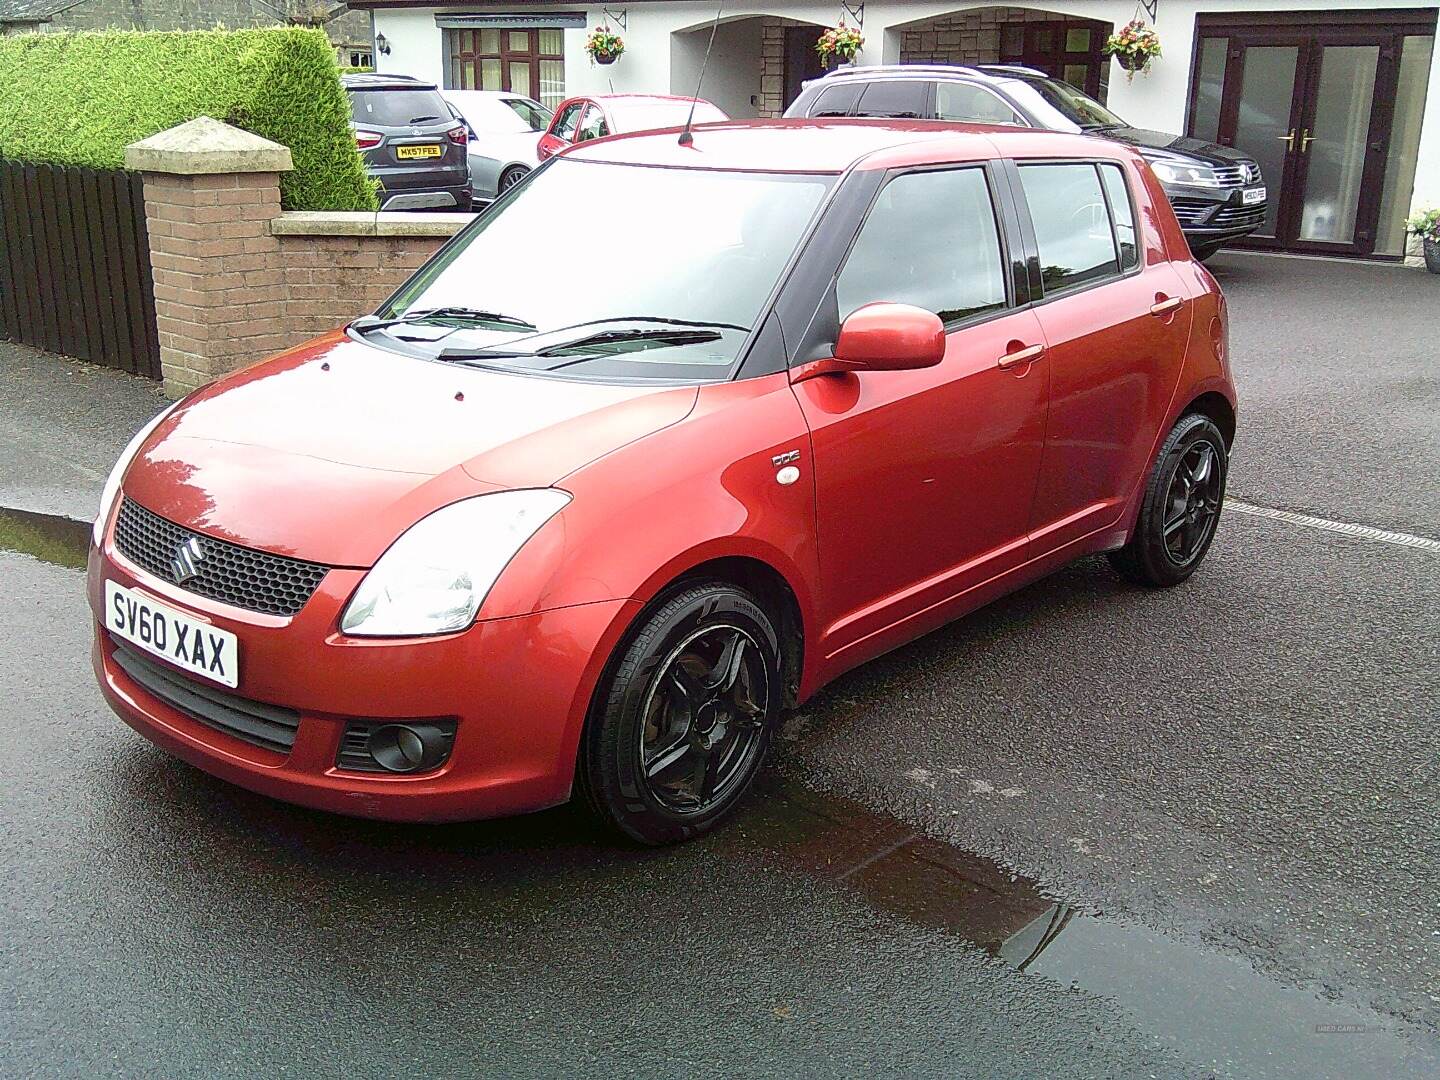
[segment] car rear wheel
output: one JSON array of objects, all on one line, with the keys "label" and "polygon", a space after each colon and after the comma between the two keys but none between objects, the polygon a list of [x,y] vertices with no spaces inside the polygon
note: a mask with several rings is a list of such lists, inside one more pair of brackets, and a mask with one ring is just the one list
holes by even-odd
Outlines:
[{"label": "car rear wheel", "polygon": [[512,166],[504,171],[499,179],[497,189],[498,193],[502,193],[517,184],[527,176],[530,170],[522,166]]},{"label": "car rear wheel", "polygon": [[577,770],[578,785],[588,804],[605,822],[633,840],[652,845],[675,843],[704,833],[727,815],[750,787],[769,750],[780,707],[781,687],[778,634],[770,617],[751,595],[726,583],[712,582],[685,587],[648,614],[609,672],[588,722]]},{"label": "car rear wheel", "polygon": [[1189,413],[1178,421],[1160,449],[1145,489],[1134,533],[1124,548],[1109,554],[1110,561],[1123,576],[1137,583],[1157,587],[1174,586],[1188,579],[1206,556],[1217,528],[1224,498],[1229,456],[1223,434],[1207,416]]}]

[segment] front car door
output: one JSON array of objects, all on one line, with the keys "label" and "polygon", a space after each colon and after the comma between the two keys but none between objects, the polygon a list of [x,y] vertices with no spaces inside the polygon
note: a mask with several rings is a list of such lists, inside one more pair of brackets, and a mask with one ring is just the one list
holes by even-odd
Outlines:
[{"label": "front car door", "polygon": [[581,115],[587,103],[583,98],[563,103],[547,130],[541,137],[537,145],[537,156],[543,161],[572,143],[580,122]]},{"label": "front car door", "polygon": [[946,356],[938,366],[918,370],[831,374],[797,381],[794,387],[811,432],[821,581],[819,643],[830,671],[851,666],[959,613],[954,598],[1021,564],[1026,556],[1029,511],[1043,444],[1047,391],[1046,365],[1008,360],[1036,348],[1042,339],[1035,313],[1019,307],[1003,221],[1012,213],[1003,174],[993,166],[970,164],[895,173],[884,180],[826,297],[835,326],[857,308],[880,300],[912,304],[941,315],[948,329]]},{"label": "front car door", "polygon": [[1149,211],[1140,171],[1131,161],[1020,161],[1009,167],[1039,280],[1040,298],[1035,307],[1044,334],[1051,395],[1044,456],[1039,473],[1031,529],[1034,555],[1042,556],[1116,522],[1149,461],[1176,388],[1192,317],[1180,276],[1170,264],[1163,239]]}]

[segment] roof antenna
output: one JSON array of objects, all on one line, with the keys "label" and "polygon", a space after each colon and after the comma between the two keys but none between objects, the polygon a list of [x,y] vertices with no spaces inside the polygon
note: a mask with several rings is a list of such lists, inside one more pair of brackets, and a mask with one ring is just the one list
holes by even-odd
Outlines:
[{"label": "roof antenna", "polygon": [[693,145],[693,135],[691,130],[694,113],[713,46],[723,7],[723,0],[719,1],[712,25],[709,41],[699,74],[684,128],[678,138],[678,144],[684,148]]}]

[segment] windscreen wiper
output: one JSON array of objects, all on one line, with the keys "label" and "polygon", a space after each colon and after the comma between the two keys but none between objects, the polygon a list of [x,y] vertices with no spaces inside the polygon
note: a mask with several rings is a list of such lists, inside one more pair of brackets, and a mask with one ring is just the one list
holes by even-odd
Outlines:
[{"label": "windscreen wiper", "polygon": [[441,320],[445,319],[477,324],[487,323],[533,331],[537,327],[522,318],[502,313],[460,306],[442,306],[433,308],[411,311],[402,316],[370,322],[355,321],[350,327],[361,334],[398,325],[420,323],[430,319]]},{"label": "windscreen wiper", "polygon": [[460,361],[489,359],[544,358],[573,355],[609,345],[632,343],[652,343],[668,346],[679,346],[699,344],[720,340],[723,335],[713,330],[689,329],[665,329],[642,330],[638,329],[599,332],[570,341],[555,344],[531,351],[522,351],[502,349],[444,349],[439,352],[438,359],[448,361]]}]

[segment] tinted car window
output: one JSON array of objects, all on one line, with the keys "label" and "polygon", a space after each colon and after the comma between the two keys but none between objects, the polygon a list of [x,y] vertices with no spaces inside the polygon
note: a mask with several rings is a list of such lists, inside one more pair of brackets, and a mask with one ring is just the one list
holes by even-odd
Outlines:
[{"label": "tinted car window", "polygon": [[1029,111],[1034,119],[1044,126],[1056,130],[1095,130],[1107,127],[1124,126],[1124,121],[1079,90],[1065,83],[1048,79],[1025,78],[1007,80],[1004,84],[1007,93]]},{"label": "tinted car window", "polygon": [[855,84],[831,86],[822,91],[810,109],[808,115],[812,117],[837,117],[849,115],[858,103],[861,93],[865,88],[865,84]]},{"label": "tinted car window", "polygon": [[1133,208],[1124,172],[1118,165],[1103,164],[1098,167],[1104,184],[1115,226],[1115,234],[1118,242],[1122,269],[1127,270],[1139,265],[1139,255]]},{"label": "tinted car window", "polygon": [[553,134],[567,141],[571,140],[574,134],[584,102],[576,102],[566,107],[559,117],[554,129]]},{"label": "tinted car window", "polygon": [[842,318],[868,303],[885,301],[911,304],[936,313],[947,323],[1006,306],[1002,257],[993,206],[983,170],[974,168],[903,174],[886,185],[869,213],[837,282],[837,304]]},{"label": "tinted car window", "polygon": [[1045,292],[1049,293],[1093,281],[1118,272],[1114,235],[1096,167],[1090,163],[1023,165],[1019,169],[1038,244]]},{"label": "tinted car window", "polygon": [[988,89],[973,84],[941,81],[936,84],[936,117],[942,120],[979,122],[984,123],[1021,123],[1012,109]]},{"label": "tinted car window", "polygon": [[604,137],[610,133],[603,111],[593,104],[587,111],[580,127],[576,142]]},{"label": "tinted car window", "polygon": [[893,80],[887,79],[870,83],[865,87],[856,114],[867,117],[908,118],[923,118],[926,114],[929,84],[925,82]]},{"label": "tinted car window", "polygon": [[437,90],[359,90],[349,92],[353,119],[358,123],[386,127],[395,127],[429,123],[443,119],[451,119],[450,109]]}]

